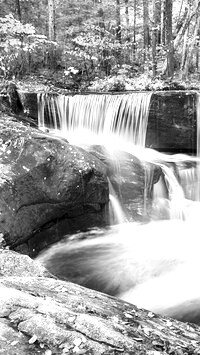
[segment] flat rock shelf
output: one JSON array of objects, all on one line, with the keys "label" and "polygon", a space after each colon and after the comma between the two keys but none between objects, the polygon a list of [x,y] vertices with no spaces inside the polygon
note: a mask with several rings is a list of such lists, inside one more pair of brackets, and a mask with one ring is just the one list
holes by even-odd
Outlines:
[{"label": "flat rock shelf", "polygon": [[79,286],[71,283],[44,277],[18,277],[1,277],[0,282],[0,322],[1,354],[10,355],[18,354],[22,355],[37,354],[143,354],[153,355],[170,354],[200,354],[200,328],[195,325],[182,323],[178,321],[163,317],[108,296]]}]

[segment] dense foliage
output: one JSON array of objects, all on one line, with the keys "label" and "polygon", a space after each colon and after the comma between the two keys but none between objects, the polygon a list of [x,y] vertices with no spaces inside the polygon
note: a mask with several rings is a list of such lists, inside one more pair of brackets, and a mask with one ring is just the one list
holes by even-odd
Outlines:
[{"label": "dense foliage", "polygon": [[98,90],[150,89],[163,87],[163,80],[175,79],[185,81],[199,78],[200,8],[200,0],[109,0],[44,0],[40,1],[14,0],[1,0],[0,19],[0,77],[5,78],[19,78],[25,75],[34,73],[51,76],[58,85],[75,90],[85,89]]}]

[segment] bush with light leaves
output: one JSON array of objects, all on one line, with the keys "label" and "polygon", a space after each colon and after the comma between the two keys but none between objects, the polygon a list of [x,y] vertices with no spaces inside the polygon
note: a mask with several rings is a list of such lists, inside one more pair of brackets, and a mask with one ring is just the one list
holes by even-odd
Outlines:
[{"label": "bush with light leaves", "polygon": [[42,65],[46,56],[52,47],[56,47],[56,43],[47,40],[46,36],[36,34],[35,28],[30,24],[22,24],[20,21],[16,20],[12,14],[0,18],[0,77],[8,79],[12,78],[19,77],[32,71],[38,66],[38,64]]}]

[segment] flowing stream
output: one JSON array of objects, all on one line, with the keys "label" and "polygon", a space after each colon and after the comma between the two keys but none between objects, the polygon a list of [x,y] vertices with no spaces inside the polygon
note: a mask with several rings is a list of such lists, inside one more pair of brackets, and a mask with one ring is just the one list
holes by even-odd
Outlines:
[{"label": "flowing stream", "polygon": [[[197,157],[177,154],[173,155],[163,154],[145,147],[145,142],[151,98],[151,92],[116,95],[99,95],[49,96],[45,94],[38,94],[39,120],[39,128],[66,138],[70,143],[85,146],[96,144],[106,147],[117,168],[119,150],[138,158],[143,163],[152,163],[163,171],[160,180],[153,186],[152,219],[149,223],[128,223],[123,209],[113,187],[110,182],[110,202],[111,224],[118,224],[105,229],[95,229],[87,233],[80,233],[67,238],[53,246],[41,254],[38,258],[51,272],[59,277],[121,298],[142,307],[186,321],[192,321],[200,324],[200,286],[197,280],[197,273],[200,265],[199,252],[198,219],[200,215],[199,161],[200,117],[200,98],[197,93]],[[144,206],[146,202],[147,190],[144,188]],[[145,185],[149,186],[149,177],[147,172]],[[48,111],[48,120],[44,118]]]}]

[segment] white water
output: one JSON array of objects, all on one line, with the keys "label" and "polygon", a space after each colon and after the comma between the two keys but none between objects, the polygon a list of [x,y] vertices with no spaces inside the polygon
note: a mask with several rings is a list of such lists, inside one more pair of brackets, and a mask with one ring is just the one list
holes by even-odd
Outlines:
[{"label": "white water", "polygon": [[[48,128],[58,132],[62,136],[66,136],[70,143],[81,144],[105,144],[111,147],[113,143],[119,148],[120,142],[128,142],[135,145],[144,147],[145,143],[150,101],[152,93],[139,93],[119,95],[82,95],[68,96],[60,95],[57,97],[50,97],[43,94],[38,94],[38,101],[39,111],[38,124],[40,129],[44,129]],[[48,110],[51,113],[49,122],[44,122],[44,102],[47,104]],[[55,113],[55,112],[57,112],[57,119]],[[60,127],[58,131],[58,126]]]},{"label": "white water", "polygon": [[123,209],[117,197],[113,187],[110,181],[109,182],[109,192],[110,190],[109,197],[110,204],[109,208],[109,212],[110,216],[109,217],[110,221],[110,225],[117,224],[121,224],[127,222],[126,214],[123,211]]},{"label": "white water", "polygon": [[[68,139],[70,143],[81,144],[104,144],[116,160],[115,151],[120,149],[136,156],[143,162],[152,162],[161,167],[163,174],[158,183],[154,185],[152,218],[156,221],[141,225],[134,223],[124,223],[125,217],[114,193],[110,187],[110,201],[115,210],[115,216],[120,224],[105,231],[92,231],[93,240],[90,235],[86,241],[76,241],[75,235],[72,243],[65,242],[59,243],[43,254],[39,258],[50,270],[70,280],[114,295],[142,307],[181,319],[200,322],[200,288],[198,280],[198,271],[200,266],[199,251],[200,244],[198,235],[200,210],[199,166],[200,112],[200,100],[197,94],[197,157],[191,157],[184,155],[168,155],[144,148],[151,94],[145,95],[141,93],[128,95],[99,95],[67,97],[60,96],[55,100],[46,98],[42,95],[38,98],[40,106],[39,125],[41,129],[53,129],[55,133]],[[44,120],[44,99],[48,101],[48,106],[52,114],[50,121],[46,124]],[[81,273],[81,281],[76,273],[76,268]],[[71,278],[70,269],[75,277]],[[158,221],[163,218],[168,220]]]},{"label": "white water", "polygon": [[[154,219],[159,219],[161,215],[170,218],[185,220],[190,214],[188,205],[190,210],[190,201],[199,201],[200,194],[199,190],[200,183],[199,179],[200,173],[198,159],[183,155],[172,155],[162,154],[154,150],[145,148],[145,143],[151,97],[151,93],[139,93],[116,95],[99,95],[51,96],[44,94],[38,94],[38,123],[41,130],[49,129],[51,133],[58,136],[67,138],[70,143],[82,146],[86,149],[88,145],[104,145],[110,156],[116,164],[119,157],[119,150],[127,152],[139,158],[141,162],[149,162],[154,163],[160,166],[162,170],[164,179],[162,184],[167,186],[168,196],[164,197],[158,193],[156,184],[154,187],[153,215]],[[110,205],[114,204],[118,207],[117,215],[120,207],[115,195],[114,191],[110,192],[111,200]],[[199,150],[199,138],[200,134],[199,123],[197,125],[197,153]],[[200,100],[197,94],[197,116],[200,114]],[[44,109],[49,112],[49,120],[45,123],[44,116]],[[145,214],[146,206],[146,190],[144,190],[144,205],[143,214]],[[186,162],[192,162],[193,166],[187,169]],[[149,179],[147,171],[145,185],[148,186]],[[178,177],[174,174],[173,165],[178,172]],[[120,216],[118,223],[123,222]],[[199,122],[200,118],[197,117],[197,123]],[[120,214],[123,214],[122,207]],[[198,203],[194,208],[197,209]]]},{"label": "white water", "polygon": [[200,243],[198,232],[191,229],[191,225],[187,222],[173,220],[152,222],[147,224],[126,223],[112,227],[108,230],[95,230],[88,233],[82,233],[81,237],[88,238],[83,240],[79,235],[72,236],[71,241],[67,240],[56,244],[38,257],[38,261],[44,264],[50,272],[63,279],[116,296],[124,300],[146,309],[166,315],[189,321],[200,322],[200,285],[198,281],[198,271],[200,267],[199,251]]},{"label": "white water", "polygon": [[[144,147],[145,143],[151,95],[149,91],[148,93],[139,93],[120,95],[84,95],[66,96],[62,95],[56,96],[51,96],[44,94],[38,94],[38,124],[40,129],[44,131],[47,130],[54,135],[67,138],[70,143],[84,147],[85,149],[89,146],[98,144],[104,146],[117,170],[117,162],[119,155],[119,150],[129,151],[132,153],[132,147]],[[110,183],[110,193],[111,221],[115,223],[121,223],[127,220],[123,210],[113,188]],[[46,109],[49,117],[48,122],[45,121],[44,115]],[[144,196],[144,205],[145,203],[145,194]]]}]

